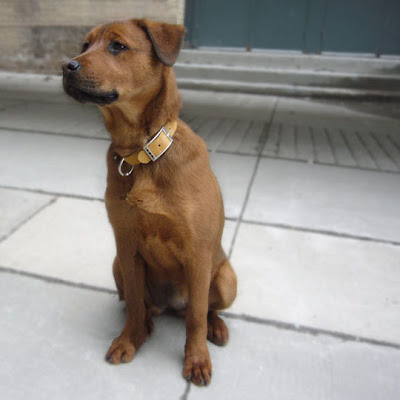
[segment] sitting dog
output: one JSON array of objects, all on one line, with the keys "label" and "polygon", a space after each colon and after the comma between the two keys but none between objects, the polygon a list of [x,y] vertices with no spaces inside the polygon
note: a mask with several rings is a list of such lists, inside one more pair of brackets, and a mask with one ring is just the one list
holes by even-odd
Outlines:
[{"label": "sitting dog", "polygon": [[210,168],[207,146],[178,116],[181,101],[172,67],[182,46],[185,30],[184,26],[153,22],[143,18],[96,26],[85,38],[81,53],[63,66],[63,83],[66,93],[81,102],[90,102],[99,106],[112,141],[107,156],[108,171],[106,197],[106,207],[114,232],[117,251],[113,266],[113,272],[120,299],[126,302],[126,323],[121,333],[113,342],[105,358],[112,364],[131,361],[139,348],[153,330],[152,315],[157,315],[166,310],[175,310],[186,317],[186,340],[183,376],[197,385],[207,385],[211,379],[212,368],[206,340],[222,346],[228,342],[228,328],[216,312],[230,306],[236,297],[237,283],[236,276],[221,246],[224,218],[223,202],[218,184]]}]

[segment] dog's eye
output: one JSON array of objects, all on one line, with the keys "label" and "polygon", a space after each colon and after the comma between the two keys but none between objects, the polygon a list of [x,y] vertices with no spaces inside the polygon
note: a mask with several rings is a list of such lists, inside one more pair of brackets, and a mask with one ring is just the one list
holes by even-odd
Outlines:
[{"label": "dog's eye", "polygon": [[89,45],[89,42],[87,42],[83,44],[81,52],[82,53],[86,52],[89,47],[90,43]]},{"label": "dog's eye", "polygon": [[127,50],[127,47],[123,44],[119,42],[115,41],[112,41],[110,45],[110,48],[111,52],[115,53],[119,53],[125,50]]}]

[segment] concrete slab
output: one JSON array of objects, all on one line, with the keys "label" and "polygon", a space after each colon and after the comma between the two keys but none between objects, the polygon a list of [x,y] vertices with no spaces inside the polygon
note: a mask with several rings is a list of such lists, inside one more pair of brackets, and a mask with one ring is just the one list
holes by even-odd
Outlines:
[{"label": "concrete slab", "polygon": [[0,281],[0,291],[3,295],[0,307],[2,326],[0,334],[0,347],[2,355],[0,362],[0,385],[2,397],[15,400],[24,399],[101,399],[110,398],[123,400],[132,396],[136,399],[178,399],[185,391],[186,383],[181,376],[185,337],[185,330],[183,320],[166,318],[155,320],[156,329],[154,335],[140,350],[132,363],[115,366],[109,365],[104,359],[105,354],[113,339],[119,334],[124,322],[125,315],[122,304],[118,304],[117,296],[51,284],[21,276],[2,273]]},{"label": "concrete slab", "polygon": [[261,159],[244,215],[244,220],[285,225],[323,231],[327,231],[397,242],[400,242],[400,210],[397,200],[400,196],[400,175],[334,167],[267,159]]},{"label": "concrete slab", "polygon": [[106,152],[110,143],[104,140],[86,139],[43,134],[28,132],[16,132],[4,130],[0,130],[0,169],[2,173],[0,177],[0,184],[13,187],[39,190],[54,193],[103,198],[106,185]]},{"label": "concrete slab", "polygon": [[217,153],[210,153],[210,164],[219,182],[224,199],[225,213],[226,217],[231,218],[239,218],[247,192],[250,180],[254,170],[256,162],[256,157]]},{"label": "concrete slab", "polygon": [[[16,400],[29,398],[86,399],[98,399],[102,398],[125,399],[130,396],[136,399],[177,399],[185,393],[186,383],[181,376],[184,350],[185,328],[183,319],[162,316],[154,319],[155,331],[150,340],[144,344],[131,363],[112,367],[104,361],[104,355],[112,339],[119,333],[124,321],[123,307],[113,295],[56,285],[29,278],[2,273],[0,281],[0,292],[6,294],[0,305],[0,314],[3,328],[0,333],[1,367],[0,385],[4,398]],[[353,342],[347,342],[321,335],[315,336],[237,320],[226,319],[230,332],[230,342],[225,349],[209,344],[213,367],[213,382],[206,388],[190,387],[188,398],[193,399],[208,397],[226,399],[277,399],[321,400],[364,399],[368,400],[397,399],[400,394],[400,352],[394,349]]]},{"label": "concrete slab", "polygon": [[44,103],[35,102],[25,102],[12,108],[0,109],[0,128],[27,131],[49,132],[55,134],[75,135],[108,139],[109,135],[104,128],[102,118],[98,108],[92,105],[72,104]]},{"label": "concrete slab", "polygon": [[322,336],[303,335],[295,332],[282,330],[268,326],[232,320],[228,320],[230,331],[230,342],[223,351],[210,345],[210,351],[213,364],[213,381],[207,389],[191,386],[188,399],[193,400],[202,399],[206,396],[213,399],[231,399],[235,400],[254,399],[287,400],[291,399],[308,400],[348,400],[359,399],[380,400],[381,398],[396,399],[400,393],[399,374],[400,360],[399,351],[352,342],[347,342]]},{"label": "concrete slab", "polygon": [[14,190],[4,189],[0,188],[0,240],[6,236],[37,212],[49,203],[55,197],[39,194]]},{"label": "concrete slab", "polygon": [[[59,198],[55,203],[44,210],[7,239],[0,244],[0,266],[54,278],[79,284],[83,284],[112,290],[116,290],[112,274],[112,264],[115,254],[114,236],[107,217],[104,203],[99,201]],[[229,253],[236,225],[235,221],[226,221],[223,239],[224,250]],[[24,252],[21,252],[21,243],[23,243]]]},{"label": "concrete slab", "polygon": [[[60,279],[114,290],[115,286],[112,274],[112,264],[115,254],[115,247],[113,233],[108,221],[104,203],[99,201],[59,198],[53,205],[48,207],[11,236],[0,244],[0,254],[1,266]],[[23,242],[24,252],[19,251]]]},{"label": "concrete slab", "polygon": [[398,310],[400,302],[400,272],[399,268],[400,246],[341,238],[324,235],[242,223],[240,227],[231,259],[233,266],[237,273],[239,282],[238,297],[230,311],[262,318],[287,322],[386,341],[399,343],[400,317]]}]

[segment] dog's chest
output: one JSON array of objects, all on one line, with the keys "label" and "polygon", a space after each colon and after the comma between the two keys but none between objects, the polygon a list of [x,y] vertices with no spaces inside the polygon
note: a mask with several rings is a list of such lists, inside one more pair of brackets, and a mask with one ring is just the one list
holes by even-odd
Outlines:
[{"label": "dog's chest", "polygon": [[106,198],[106,203],[110,221],[115,232],[123,232],[124,240],[135,242],[138,250],[143,256],[148,264],[155,266],[170,273],[180,265],[174,254],[181,252],[184,245],[184,233],[182,227],[184,218],[177,219],[175,208],[165,196],[152,186],[139,181],[126,191],[124,187],[120,186],[117,191],[115,186],[107,189]]}]

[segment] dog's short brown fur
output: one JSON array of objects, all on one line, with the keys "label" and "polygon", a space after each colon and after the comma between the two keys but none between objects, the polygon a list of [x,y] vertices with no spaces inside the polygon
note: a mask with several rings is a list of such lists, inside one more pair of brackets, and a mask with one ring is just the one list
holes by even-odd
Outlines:
[{"label": "dog's short brown fur", "polygon": [[[152,315],[161,313],[164,309],[173,309],[186,314],[186,340],[183,376],[196,384],[208,384],[211,378],[211,365],[206,338],[220,346],[228,341],[228,329],[216,311],[230,306],[236,295],[236,276],[220,244],[224,221],[223,204],[218,184],[210,168],[207,146],[178,116],[181,103],[172,66],[179,52],[185,32],[184,27],[143,20],[130,20],[96,27],[87,35],[82,53],[73,59],[75,64],[64,64],[64,88],[68,94],[80,101],[98,103],[112,140],[107,157],[108,169],[106,204],[109,218],[114,230],[117,252],[113,267],[113,271],[120,298],[125,300],[127,312],[125,325],[121,333],[113,342],[105,358],[113,364],[131,361],[138,349],[153,330]],[[140,150],[166,122],[178,118],[178,124],[172,146],[157,161],[136,166],[131,176],[122,177],[117,169],[121,158]]]}]

